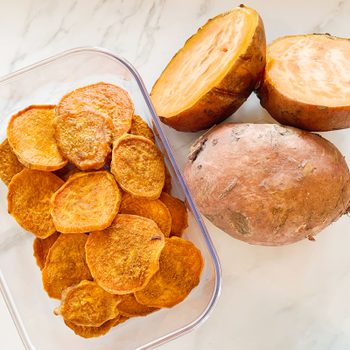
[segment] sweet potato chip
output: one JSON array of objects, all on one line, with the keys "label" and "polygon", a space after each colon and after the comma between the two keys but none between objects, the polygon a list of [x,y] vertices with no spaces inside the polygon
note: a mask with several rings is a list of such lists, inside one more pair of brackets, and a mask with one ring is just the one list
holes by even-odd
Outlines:
[{"label": "sweet potato chip", "polygon": [[169,237],[172,225],[172,220],[170,211],[164,203],[158,199],[154,200],[150,200],[148,199],[135,197],[127,193],[124,193],[122,199],[119,212],[122,214],[131,214],[140,216],[148,218],[152,220],[156,223],[163,233],[165,237]]},{"label": "sweet potato chip", "polygon": [[159,268],[159,257],[164,245],[164,236],[154,221],[149,219],[133,215],[121,214],[116,217],[111,227],[102,231],[92,232],[89,236],[86,246],[86,257],[87,263],[95,280],[102,288],[111,293],[118,294],[128,294],[144,288]]},{"label": "sweet potato chip", "polygon": [[0,179],[7,185],[9,184],[14,175],[18,173],[23,169],[23,165],[19,162],[17,157],[12,150],[11,146],[9,144],[7,139],[6,139],[1,143],[0,148]]},{"label": "sweet potato chip", "polygon": [[71,91],[62,98],[57,108],[57,112],[58,116],[69,115],[75,116],[83,112],[87,112],[95,114],[99,114],[111,119],[113,122],[113,136],[115,140],[123,134],[128,132],[131,126],[131,123],[134,112],[134,106],[127,92],[124,90],[112,84],[100,82]]},{"label": "sweet potato chip", "polygon": [[163,158],[161,153],[153,142],[141,136],[129,135],[125,135],[114,143],[112,156],[111,171],[124,191],[138,197],[144,197],[150,199],[157,199],[160,195],[162,189],[164,185],[165,174]]},{"label": "sweet potato chip", "polygon": [[93,280],[85,260],[85,246],[88,236],[82,233],[80,234],[61,234],[57,239],[50,249],[46,261],[45,266],[42,271],[42,278],[44,288],[50,297],[60,299],[63,291],[69,287],[77,284],[84,280]]},{"label": "sweet potato chip", "polygon": [[65,323],[69,328],[73,330],[75,334],[84,338],[88,338],[97,337],[104,335],[113,327],[125,321],[126,319],[121,316],[117,316],[116,318],[105,322],[105,323],[98,327],[80,326],[68,321],[65,321]]},{"label": "sweet potato chip", "polygon": [[55,242],[59,236],[61,234],[57,232],[55,232],[55,233],[44,239],[36,238],[35,239],[33,243],[33,249],[34,253],[33,254],[40,269],[41,270],[44,268],[47,256],[51,247]]},{"label": "sweet potato chip", "polygon": [[38,106],[32,105],[14,115],[13,115],[8,125],[7,131],[8,141],[21,163],[27,167],[33,169],[47,171],[52,171],[64,167],[67,162],[60,153],[54,135],[53,121],[55,116],[55,106],[49,105],[42,105]]},{"label": "sweet potato chip", "polygon": [[160,266],[159,270],[151,279],[146,287],[142,290],[135,293],[136,300],[140,303],[152,307],[172,307],[185,299],[192,289],[198,285],[203,265],[203,260],[200,251],[190,242],[178,237],[166,238],[166,243],[160,257]]},{"label": "sweet potato chip", "polygon": [[50,213],[50,198],[64,183],[60,178],[49,172],[28,169],[24,169],[13,177],[8,187],[8,211],[24,229],[31,232],[40,238],[46,238],[56,231]]},{"label": "sweet potato chip", "polygon": [[136,115],[134,115],[132,119],[132,122],[131,127],[129,133],[135,135],[142,136],[152,141],[153,142],[155,142],[155,138],[153,133],[149,126],[148,125],[140,116]]},{"label": "sweet potato chip", "polygon": [[101,230],[110,226],[118,211],[121,199],[121,193],[113,176],[106,171],[98,171],[96,172],[78,173],[71,176],[67,181],[52,197],[52,210],[51,214],[57,231],[65,233],[80,233]]},{"label": "sweet potato chip", "polygon": [[119,314],[117,307],[121,300],[121,297],[116,295],[110,294],[100,287],[95,282],[83,280],[77,285],[69,287],[62,292],[62,297],[61,306],[55,310],[55,314],[59,314],[63,317],[65,321],[74,323],[76,325],[83,326],[98,327],[107,321],[116,318]]},{"label": "sweet potato chip", "polygon": [[84,170],[99,169],[104,166],[107,158],[111,151],[112,134],[113,126],[111,119],[100,114],[89,112],[81,112],[80,114],[74,115],[67,114],[59,116],[55,119],[55,136],[59,147],[63,155],[79,169]]},{"label": "sweet potato chip", "polygon": [[181,200],[170,195],[164,192],[161,193],[160,199],[168,208],[171,215],[172,220],[171,231],[171,235],[173,235],[181,237],[182,233],[183,233],[184,229],[188,227],[188,219],[187,210],[185,204]]},{"label": "sweet potato chip", "polygon": [[170,194],[172,189],[172,179],[169,171],[167,167],[165,165],[165,180],[164,185],[162,191]]},{"label": "sweet potato chip", "polygon": [[121,301],[118,306],[118,309],[121,315],[128,317],[146,316],[147,315],[154,312],[159,310],[159,308],[155,308],[146,306],[139,303],[137,301],[134,295],[135,294],[127,294],[121,296]]}]

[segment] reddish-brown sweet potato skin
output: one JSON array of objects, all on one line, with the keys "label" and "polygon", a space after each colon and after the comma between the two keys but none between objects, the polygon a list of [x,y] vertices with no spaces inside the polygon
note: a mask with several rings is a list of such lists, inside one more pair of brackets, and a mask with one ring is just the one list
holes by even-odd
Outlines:
[{"label": "reddish-brown sweet potato skin", "polygon": [[282,94],[269,80],[265,78],[261,87],[257,92],[262,107],[264,107],[271,115],[275,119],[282,124],[297,127],[301,129],[312,131],[327,131],[341,129],[350,127],[350,106],[331,107],[318,105],[309,104],[293,100]]},{"label": "reddish-brown sweet potato skin", "polygon": [[219,84],[204,95],[194,105],[178,114],[170,117],[159,116],[162,122],[179,131],[194,132],[206,129],[224,120],[237,110],[246,100],[254,89],[258,86],[262,78],[265,65],[266,49],[266,43],[264,27],[261,17],[259,17],[258,24],[254,35],[245,53],[238,57],[228,74],[223,78]]},{"label": "reddish-brown sweet potato skin", "polygon": [[290,244],[305,238],[313,239],[315,235],[347,211],[350,200],[350,180],[348,167],[342,155],[335,146],[318,135],[313,134],[290,127],[284,127],[273,124],[241,124],[227,123],[214,128],[204,135],[194,144],[185,169],[185,177],[196,203],[204,215],[217,226],[234,237],[251,244],[272,245]]}]

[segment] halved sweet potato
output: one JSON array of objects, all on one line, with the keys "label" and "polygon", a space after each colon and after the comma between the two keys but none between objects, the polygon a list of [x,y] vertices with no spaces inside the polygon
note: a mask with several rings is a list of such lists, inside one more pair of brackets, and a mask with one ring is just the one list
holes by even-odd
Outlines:
[{"label": "halved sweet potato", "polygon": [[238,109],[254,89],[262,76],[265,63],[265,54],[266,48],[264,28],[262,21],[257,12],[242,5],[229,12],[216,16],[199,29],[197,33],[187,40],[184,46],[173,58],[167,66],[153,87],[151,94],[151,98],[157,112],[163,122],[180,131],[196,131],[205,129],[225,119]]},{"label": "halved sweet potato", "polygon": [[262,105],[279,123],[313,131],[325,131],[350,127],[350,40],[331,36],[327,34],[304,35],[288,36],[277,39],[268,47],[266,69],[263,83],[258,93]]}]

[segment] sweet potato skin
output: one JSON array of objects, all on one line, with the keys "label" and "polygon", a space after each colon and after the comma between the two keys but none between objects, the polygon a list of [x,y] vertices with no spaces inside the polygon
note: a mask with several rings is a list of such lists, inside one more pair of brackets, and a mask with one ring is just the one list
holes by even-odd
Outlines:
[{"label": "sweet potato skin", "polygon": [[[269,66],[267,61],[263,79],[259,88],[256,92],[261,104],[271,115],[275,120],[284,125],[293,126],[304,130],[313,131],[328,131],[346,128],[350,127],[350,106],[345,106],[333,107],[321,105],[304,103],[288,97],[281,92],[270,79],[268,74]],[[316,36],[320,36],[332,40],[345,39],[332,36],[328,34],[306,34],[299,37]],[[287,36],[275,40],[270,46],[275,42],[294,36]]]},{"label": "sweet potato skin", "polygon": [[200,210],[211,222],[234,237],[251,244],[269,245],[273,246],[293,243],[305,238],[313,239],[315,235],[347,211],[350,201],[350,179],[348,167],[342,155],[335,146],[318,135],[293,128],[270,124],[241,124],[227,123],[214,128],[200,138],[194,145],[185,169],[185,178]]},{"label": "sweet potato skin", "polygon": [[263,82],[260,88],[257,92],[261,106],[267,110],[275,120],[282,124],[296,127],[304,130],[313,131],[327,131],[341,129],[350,127],[350,106],[333,107],[318,105],[313,105],[290,99],[279,91],[265,75]]},{"label": "sweet potato skin", "polygon": [[[266,43],[264,27],[262,20],[259,15],[258,25],[253,37],[245,53],[238,57],[230,71],[219,84],[199,99],[194,105],[178,114],[170,117],[159,116],[162,122],[179,131],[192,132],[203,130],[208,128],[224,120],[237,110],[246,100],[254,89],[258,86],[262,78],[265,65],[266,49]],[[152,99],[152,93],[157,83],[156,81],[151,93]]]}]

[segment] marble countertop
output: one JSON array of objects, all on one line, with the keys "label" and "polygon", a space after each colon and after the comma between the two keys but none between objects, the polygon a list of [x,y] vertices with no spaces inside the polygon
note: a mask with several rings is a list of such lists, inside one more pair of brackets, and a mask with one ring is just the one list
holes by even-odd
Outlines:
[{"label": "marble countertop", "polygon": [[[339,350],[350,349],[350,289],[349,218],[345,217],[317,237],[316,242],[304,241],[290,246],[275,248],[250,246],[233,239],[207,222],[207,226],[221,260],[223,276],[222,294],[216,308],[204,325],[193,332],[161,347],[165,350],[186,349],[299,350],[317,350],[322,349]],[[67,49],[80,46],[101,46],[123,56],[136,66],[149,89],[168,61],[189,35],[208,19],[239,4],[231,0],[65,0],[0,0],[0,76]],[[281,35],[316,32],[328,32],[338,36],[350,36],[350,0],[271,0],[259,1],[245,1],[247,5],[257,9],[264,20],[268,42]],[[22,345],[3,301],[0,296],[0,348],[8,350],[23,349]],[[253,95],[237,113],[234,120],[257,121],[266,120],[267,116]],[[184,158],[189,144],[196,136],[167,131],[173,147],[180,157]],[[350,154],[345,144],[346,130],[325,135],[337,144],[349,160]]]}]

